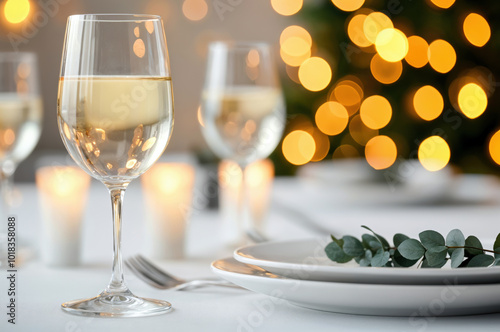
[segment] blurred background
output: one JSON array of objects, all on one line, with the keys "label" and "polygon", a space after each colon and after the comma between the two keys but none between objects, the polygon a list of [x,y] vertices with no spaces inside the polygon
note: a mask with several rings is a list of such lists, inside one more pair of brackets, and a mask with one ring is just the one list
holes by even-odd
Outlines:
[{"label": "blurred background", "polygon": [[201,134],[198,113],[208,43],[215,40],[237,40],[264,41],[273,45],[287,102],[288,121],[283,140],[271,157],[275,164],[277,176],[294,174],[299,166],[314,162],[345,158],[361,158],[373,169],[386,172],[399,166],[403,160],[416,159],[429,171],[437,171],[451,164],[460,172],[479,173],[497,173],[500,160],[500,114],[497,110],[500,102],[496,89],[499,84],[499,63],[496,58],[500,51],[499,21],[500,5],[499,1],[445,0],[261,0],[147,0],[143,1],[119,0],[0,0],[0,51],[32,51],[38,54],[44,106],[43,133],[35,151],[16,171],[16,181],[29,181],[33,179],[35,160],[42,156],[57,154],[66,155],[57,127],[56,118],[57,87],[66,20],[69,15],[87,13],[136,13],[159,14],[163,19],[169,48],[175,99],[175,125],[172,139],[165,153],[191,152],[206,160],[212,160]]}]

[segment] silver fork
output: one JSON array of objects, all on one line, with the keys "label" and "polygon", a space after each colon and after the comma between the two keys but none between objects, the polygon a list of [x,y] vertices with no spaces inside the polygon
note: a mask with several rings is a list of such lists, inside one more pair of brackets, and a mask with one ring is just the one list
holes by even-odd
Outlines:
[{"label": "silver fork", "polygon": [[236,288],[242,288],[225,280],[215,278],[213,279],[210,278],[193,280],[187,280],[176,277],[164,271],[147,259],[140,255],[137,255],[129,258],[125,261],[126,266],[137,276],[151,286],[160,289],[185,290],[199,288],[209,286],[218,286]]}]

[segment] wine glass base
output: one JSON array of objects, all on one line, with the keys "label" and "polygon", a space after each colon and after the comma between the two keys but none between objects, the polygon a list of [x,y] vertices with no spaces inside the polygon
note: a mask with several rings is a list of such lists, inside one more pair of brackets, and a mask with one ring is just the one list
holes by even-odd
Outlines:
[{"label": "wine glass base", "polygon": [[102,294],[93,298],[70,301],[62,304],[61,307],[65,312],[76,315],[85,316],[114,317],[140,317],[157,315],[166,313],[170,311],[172,307],[170,303],[166,301],[138,297],[129,292],[125,294],[116,294],[112,295],[106,294]]}]

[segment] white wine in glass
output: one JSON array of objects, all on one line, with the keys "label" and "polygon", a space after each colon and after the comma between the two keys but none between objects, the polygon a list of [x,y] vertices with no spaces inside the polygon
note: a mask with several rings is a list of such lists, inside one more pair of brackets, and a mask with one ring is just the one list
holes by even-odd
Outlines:
[{"label": "white wine in glass", "polygon": [[[251,163],[268,157],[275,149],[281,138],[285,124],[286,110],[281,87],[269,45],[262,43],[234,43],[217,42],[210,44],[205,82],[202,94],[201,112],[203,121],[202,132],[208,145],[218,157],[236,162],[240,166],[243,176],[245,168]],[[244,178],[240,189],[239,200],[239,212],[238,221],[240,225],[247,233],[257,231],[249,209]],[[238,238],[237,243],[244,240]]]},{"label": "white wine in glass", "polygon": [[158,16],[117,14],[72,15],[68,20],[58,96],[58,118],[59,130],[66,149],[80,167],[107,187],[110,193],[113,209],[113,237],[114,255],[111,282],[97,297],[67,302],[62,305],[63,310],[78,315],[112,317],[134,317],[160,314],[168,311],[172,306],[166,301],[136,297],[126,286],[123,275],[121,251],[121,231],[122,227],[121,208],[125,190],[130,182],[148,170],[163,153],[169,141],[173,125],[173,98],[167,48],[162,21]]},{"label": "white wine in glass", "polygon": [[0,268],[6,264],[7,260],[6,250],[7,246],[7,218],[11,205],[11,184],[13,175],[19,163],[23,161],[34,149],[40,137],[43,108],[39,90],[37,62],[35,54],[19,52],[0,52],[0,193],[1,197],[0,202]]}]

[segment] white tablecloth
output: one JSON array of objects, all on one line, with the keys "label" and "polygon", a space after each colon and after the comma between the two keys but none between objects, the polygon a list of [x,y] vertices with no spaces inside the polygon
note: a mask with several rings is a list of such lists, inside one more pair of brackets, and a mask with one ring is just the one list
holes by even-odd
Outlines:
[{"label": "white tablecloth", "polygon": [[[126,280],[132,291],[140,296],[164,299],[172,303],[175,310],[165,315],[143,318],[119,318],[111,319],[78,317],[64,313],[60,308],[61,302],[96,295],[105,287],[110,277],[112,249],[110,201],[106,190],[102,184],[96,182],[91,186],[88,205],[84,219],[83,240],[83,265],[77,268],[56,269],[44,266],[36,256],[23,264],[18,273],[17,322],[15,326],[7,323],[5,300],[7,287],[5,271],[1,271],[0,280],[1,308],[0,331],[160,331],[423,331],[498,331],[500,324],[500,314],[457,317],[427,318],[418,319],[346,315],[310,310],[270,301],[268,297],[245,290],[210,288],[183,292],[159,291],[148,286],[126,270]],[[404,231],[411,236],[416,236],[419,231],[430,228],[443,232],[458,227],[466,233],[490,240],[499,230],[500,203],[493,202],[481,204],[415,204],[411,201],[394,204],[377,203],[375,197],[372,204],[356,204],[355,200],[341,199],[350,193],[339,188],[305,185],[295,178],[281,178],[274,181],[273,206],[269,216],[268,233],[274,240],[307,237],[317,234],[299,222],[300,215],[284,209],[283,205],[292,206],[295,210],[308,213],[310,219],[337,234],[361,234],[360,224],[367,224],[380,233],[390,236],[396,231]],[[195,211],[191,218],[188,240],[188,258],[180,261],[159,261],[162,266],[177,275],[190,278],[211,276],[210,261],[230,255],[231,251],[222,244],[218,235],[220,221],[216,211]],[[123,237],[124,257],[140,252],[143,246],[143,203],[140,188],[136,182],[128,190],[125,197]],[[32,185],[19,185],[23,200],[15,212],[17,216],[19,240],[36,248],[39,244],[41,223],[36,188]]]}]

